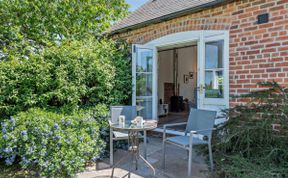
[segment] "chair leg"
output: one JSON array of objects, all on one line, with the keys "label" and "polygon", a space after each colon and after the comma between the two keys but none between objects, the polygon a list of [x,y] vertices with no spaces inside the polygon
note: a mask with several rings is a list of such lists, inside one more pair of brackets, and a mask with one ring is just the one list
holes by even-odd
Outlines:
[{"label": "chair leg", "polygon": [[144,131],[144,158],[147,159],[147,133],[148,132]]},{"label": "chair leg", "polygon": [[166,144],[164,139],[163,141],[162,148],[162,169],[165,169],[165,154],[166,152],[165,148]]},{"label": "chair leg", "polygon": [[111,128],[110,129],[110,165],[112,168],[113,164],[113,160],[114,162],[113,157],[113,132]]},{"label": "chair leg", "polygon": [[188,173],[187,177],[190,178],[192,178],[192,161],[193,163],[192,159],[193,147],[193,133],[190,133],[189,142],[189,150],[188,165]]},{"label": "chair leg", "polygon": [[192,146],[193,145],[189,146],[189,150],[188,165],[188,176],[186,177],[191,178],[192,178],[192,155],[193,149],[192,151]]},{"label": "chair leg", "polygon": [[213,162],[212,149],[211,143],[208,144],[209,152],[209,156],[211,169],[211,173],[213,173]]}]

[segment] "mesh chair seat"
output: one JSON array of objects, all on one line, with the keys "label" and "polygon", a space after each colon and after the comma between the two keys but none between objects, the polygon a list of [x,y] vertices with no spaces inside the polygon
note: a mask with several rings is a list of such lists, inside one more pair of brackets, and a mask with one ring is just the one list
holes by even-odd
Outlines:
[{"label": "mesh chair seat", "polygon": [[[182,146],[189,147],[189,136],[176,136],[174,137],[169,137],[168,136],[167,141],[174,143],[175,143]],[[206,141],[198,137],[194,137],[194,135],[192,140],[193,144],[193,145],[197,145],[208,144],[208,141]]]},{"label": "mesh chair seat", "polygon": [[[128,138],[128,132],[123,132],[113,131],[113,133],[114,137],[119,139],[120,138],[124,138],[122,139],[127,138]],[[143,135],[142,134],[138,132],[138,137],[143,137]]]},{"label": "mesh chair seat", "polygon": [[128,132],[124,133],[124,132],[113,131],[113,134],[115,138],[128,138]]}]

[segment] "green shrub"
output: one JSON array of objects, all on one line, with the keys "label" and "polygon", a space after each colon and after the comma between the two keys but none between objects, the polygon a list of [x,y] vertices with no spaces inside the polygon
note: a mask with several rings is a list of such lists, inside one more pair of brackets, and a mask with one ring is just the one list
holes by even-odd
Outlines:
[{"label": "green shrub", "polygon": [[91,39],[86,41],[67,41],[58,46],[47,48],[43,54],[34,56],[27,60],[19,61],[14,60],[10,61],[0,62],[0,116],[4,117],[8,117],[17,113],[34,107],[49,108],[61,108],[73,110],[86,106],[93,106],[101,103],[106,105],[123,103],[130,98],[132,85],[131,78],[131,69],[130,61],[128,57],[128,50],[125,43],[117,43],[110,40],[105,40],[99,41]]},{"label": "green shrub", "polygon": [[[69,177],[82,168],[87,160],[99,157],[104,149],[103,142],[107,142],[107,106],[115,104],[129,104],[132,89],[131,74],[131,61],[129,57],[129,51],[126,43],[106,39],[102,35],[110,26],[128,13],[128,5],[125,0],[100,0],[84,1],[72,0],[68,1],[22,0],[0,0],[0,7],[0,118],[2,130],[0,134],[0,155],[9,164],[20,163],[23,168],[35,169],[43,175],[49,177]],[[96,109],[89,109],[97,105]],[[14,119],[7,119],[15,115]],[[36,107],[40,109],[30,109]]]},{"label": "green shrub", "polygon": [[[83,111],[68,115],[37,109],[33,109],[20,113],[9,120],[8,119],[1,123],[0,144],[0,155],[5,161],[6,165],[10,165],[19,162],[22,168],[36,170],[41,176],[52,177],[74,177],[76,172],[83,170],[85,163],[89,160],[93,160],[98,159],[106,143],[101,138],[101,133],[106,126],[106,122],[98,121],[107,114],[107,109],[102,106],[98,106],[95,111]],[[92,113],[97,112],[97,116]]]},{"label": "green shrub", "polygon": [[241,96],[241,98],[248,98],[252,101],[244,105],[240,105],[229,110],[229,120],[224,126],[219,129],[214,141],[214,144],[216,152],[215,154],[218,171],[223,173],[228,177],[249,177],[253,178],[272,177],[288,177],[288,151],[287,147],[288,139],[288,89],[281,86],[274,82],[266,82],[260,84],[261,87],[265,87],[266,89],[256,91],[246,95]]},{"label": "green shrub", "polygon": [[59,110],[71,111],[88,106],[94,106],[98,104],[124,104],[130,99],[132,87],[131,78],[131,67],[128,52],[127,44],[107,39],[103,37],[103,33],[109,29],[113,23],[127,15],[129,6],[125,0],[97,0],[85,1],[71,0],[67,1],[25,0],[0,0],[0,7],[0,118],[8,118],[11,116],[34,107],[47,108],[53,108]]},{"label": "green shrub", "polygon": [[101,35],[115,22],[127,15],[129,6],[125,0],[91,0],[87,1],[71,0],[67,1],[51,0],[0,0],[0,12],[1,16],[0,21],[0,60],[21,60],[36,54],[41,54],[44,49],[53,45],[56,45],[67,39],[84,40]]}]

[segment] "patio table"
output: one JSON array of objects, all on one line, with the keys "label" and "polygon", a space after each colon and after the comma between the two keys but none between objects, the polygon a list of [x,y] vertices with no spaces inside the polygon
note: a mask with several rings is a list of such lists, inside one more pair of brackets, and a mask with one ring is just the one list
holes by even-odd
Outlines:
[{"label": "patio table", "polygon": [[113,178],[114,174],[114,170],[120,163],[129,158],[129,155],[132,159],[132,161],[130,163],[130,169],[128,173],[128,177],[130,177],[131,171],[131,167],[133,164],[134,159],[136,162],[136,171],[138,167],[138,160],[140,159],[142,160],[152,169],[153,173],[153,177],[155,177],[155,170],[153,166],[141,155],[140,156],[139,147],[139,132],[143,131],[152,130],[156,128],[157,127],[157,123],[150,124],[152,123],[146,124],[144,122],[143,126],[137,126],[136,124],[130,123],[126,123],[125,125],[113,124],[110,125],[110,128],[111,126],[113,130],[120,131],[124,131],[128,132],[128,153],[115,164],[113,165],[112,170],[111,178]]}]

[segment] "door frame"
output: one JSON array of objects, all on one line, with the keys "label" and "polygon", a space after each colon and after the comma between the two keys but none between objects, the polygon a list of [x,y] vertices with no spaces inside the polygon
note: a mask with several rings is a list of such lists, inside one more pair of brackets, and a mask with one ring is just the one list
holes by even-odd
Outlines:
[{"label": "door frame", "polygon": [[[205,109],[212,109],[206,107],[215,103],[219,103],[218,107],[222,106],[224,108],[223,109],[228,107],[229,109],[229,35],[222,34],[220,35],[214,36],[210,36],[203,39],[204,47],[206,42],[212,42],[222,40],[224,40],[223,49],[223,67],[224,87],[223,89],[224,97],[223,99],[215,98],[205,98],[205,87],[203,90],[203,97],[202,101],[203,103],[202,108]],[[204,77],[201,78],[201,83],[205,84],[205,51],[204,50],[203,57],[203,66],[202,68],[203,72],[202,74]]]},{"label": "door frame", "polygon": [[158,64],[158,59],[157,50],[156,46],[144,44],[144,45],[137,44],[133,44],[132,47],[133,52],[132,53],[132,105],[135,106],[136,106],[137,97],[136,94],[136,70],[137,52],[137,48],[147,49],[151,49],[153,51],[153,55],[152,60],[153,61],[152,66],[152,109],[152,118],[150,119],[158,119],[158,98],[157,94],[158,88],[158,72],[157,68]]},{"label": "door frame", "polygon": [[[132,47],[133,51],[132,56],[133,59],[136,59],[136,52],[134,51],[135,47],[140,46],[145,46],[149,48],[153,48],[153,101],[153,109],[152,107],[153,112],[152,117],[158,120],[158,52],[158,48],[184,44],[186,43],[197,42],[197,52],[198,50],[197,59],[197,86],[198,90],[197,97],[197,108],[204,109],[215,110],[215,108],[207,108],[204,103],[204,95],[202,87],[204,79],[205,74],[203,69],[204,65],[205,49],[205,39],[216,38],[220,38],[218,37],[224,38],[224,68],[225,66],[224,75],[225,86],[224,90],[225,94],[224,95],[225,101],[224,103],[226,108],[229,108],[229,31],[207,30],[202,30],[198,31],[193,31],[181,32],[168,35],[159,38],[146,43],[142,45],[133,44]],[[136,71],[135,64],[136,60],[132,60],[132,66],[133,86],[132,105],[136,105],[136,78],[133,76],[136,76]]]}]

